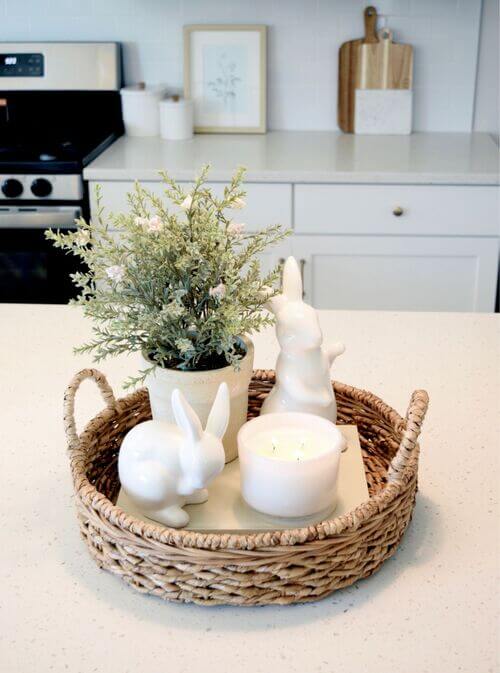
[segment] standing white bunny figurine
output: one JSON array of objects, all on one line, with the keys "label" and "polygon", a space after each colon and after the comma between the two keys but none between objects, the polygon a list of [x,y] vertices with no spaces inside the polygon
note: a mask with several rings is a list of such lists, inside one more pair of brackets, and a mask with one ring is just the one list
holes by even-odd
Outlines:
[{"label": "standing white bunny figurine", "polygon": [[127,433],[121,445],[118,462],[119,477],[123,488],[132,501],[146,516],[172,527],[185,527],[189,521],[189,515],[181,508],[186,504],[198,504],[206,501],[208,497],[207,484],[222,471],[226,459],[222,441],[229,419],[230,402],[228,386],[223,382],[219,387],[204,432],[198,417],[177,388],[173,391],[171,401],[177,426],[166,421],[152,420],[138,424]]},{"label": "standing white bunny figurine", "polygon": [[299,411],[324,417],[335,423],[337,415],[336,402],[330,378],[330,369],[336,357],[344,352],[345,348],[343,344],[335,344],[326,348],[322,347],[323,338],[316,310],[303,301],[303,290],[300,270],[295,257],[288,257],[284,266],[282,294],[271,298],[268,304],[269,310],[275,315],[277,323],[276,332],[281,349],[276,363],[276,382],[271,392],[263,403],[261,414],[269,413]]}]

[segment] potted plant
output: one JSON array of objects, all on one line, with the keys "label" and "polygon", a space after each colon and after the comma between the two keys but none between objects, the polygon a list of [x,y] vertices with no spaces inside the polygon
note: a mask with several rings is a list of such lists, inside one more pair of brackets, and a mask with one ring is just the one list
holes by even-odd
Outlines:
[{"label": "potted plant", "polygon": [[91,342],[75,349],[79,353],[93,352],[96,361],[124,352],[138,351],[141,358],[140,374],[126,382],[125,386],[145,382],[149,392],[153,417],[172,421],[169,394],[179,386],[204,424],[220,382],[227,381],[231,395],[231,419],[225,438],[226,462],[237,456],[236,433],[246,419],[249,382],[253,366],[253,346],[248,334],[272,323],[272,316],[262,311],[279,276],[278,267],[262,277],[257,255],[286,235],[277,224],[255,233],[246,233],[244,225],[231,219],[230,212],[245,207],[242,185],[244,170],[239,168],[219,199],[206,184],[208,165],[189,189],[178,184],[163,172],[167,202],[137,184],[129,196],[129,213],[104,215],[99,190],[97,218],[89,222],[79,219],[77,231],[64,234],[47,230],[46,235],[55,245],[81,258],[87,270],[71,276],[81,293],[73,303],[81,305],[85,314],[94,320],[94,337]]}]

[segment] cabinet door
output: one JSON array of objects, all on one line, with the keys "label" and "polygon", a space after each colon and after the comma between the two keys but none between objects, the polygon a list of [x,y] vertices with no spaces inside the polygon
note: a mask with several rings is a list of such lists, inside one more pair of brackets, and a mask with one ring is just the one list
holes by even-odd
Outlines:
[{"label": "cabinet door", "polygon": [[292,245],[295,256],[302,262],[306,300],[319,309],[351,309],[429,311],[494,311],[498,263],[498,238],[396,237],[294,236]]}]

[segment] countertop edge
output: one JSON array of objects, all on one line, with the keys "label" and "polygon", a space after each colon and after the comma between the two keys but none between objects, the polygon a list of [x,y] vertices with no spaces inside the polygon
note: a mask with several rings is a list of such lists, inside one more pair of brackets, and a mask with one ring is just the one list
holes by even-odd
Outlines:
[{"label": "countertop edge", "polygon": [[[414,174],[390,173],[352,173],[338,172],[332,173],[294,172],[292,173],[247,171],[244,182],[307,184],[381,184],[438,185],[489,186],[500,186],[500,178],[489,173],[476,173],[472,175],[454,174],[436,174],[432,173]],[[132,175],[130,169],[100,168],[90,166],[83,171],[83,178],[91,182],[102,181],[162,181],[158,172],[163,169],[137,169]],[[179,181],[190,181],[195,178],[192,169],[168,171],[172,178]],[[210,176],[210,182],[226,182],[232,178],[232,172],[212,170]]]}]

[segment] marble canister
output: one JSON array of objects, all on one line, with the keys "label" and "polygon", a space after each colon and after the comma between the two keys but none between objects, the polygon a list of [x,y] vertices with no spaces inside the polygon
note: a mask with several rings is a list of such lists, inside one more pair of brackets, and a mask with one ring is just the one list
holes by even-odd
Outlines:
[{"label": "marble canister", "polygon": [[410,134],[412,130],[412,119],[413,93],[411,89],[356,89],[355,94],[355,109],[354,132],[358,134]]}]

